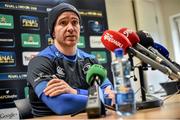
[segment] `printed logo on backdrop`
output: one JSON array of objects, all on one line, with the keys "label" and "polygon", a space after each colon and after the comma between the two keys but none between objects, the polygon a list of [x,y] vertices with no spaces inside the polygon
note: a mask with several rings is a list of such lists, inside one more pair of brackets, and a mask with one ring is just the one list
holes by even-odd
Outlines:
[{"label": "printed logo on backdrop", "polygon": [[26,66],[28,65],[30,60],[38,54],[40,52],[23,52],[22,55],[23,61],[23,65]]},{"label": "printed logo on backdrop", "polygon": [[41,46],[40,39],[40,35],[38,34],[32,34],[26,33],[22,33],[21,36],[22,47],[27,47],[40,48]]},{"label": "printed logo on backdrop", "polygon": [[48,45],[52,45],[54,42],[55,41],[51,38],[50,34],[46,34],[45,37],[48,44]]},{"label": "printed logo on backdrop", "polygon": [[93,48],[105,48],[101,41],[101,36],[91,36],[89,37],[90,43],[90,47]]},{"label": "printed logo on backdrop", "polygon": [[0,120],[19,120],[19,112],[17,108],[2,108],[4,109],[0,109]]},{"label": "printed logo on backdrop", "polygon": [[15,38],[13,33],[0,33],[0,47],[14,47],[15,45]]},{"label": "printed logo on backdrop", "polygon": [[14,27],[14,23],[13,16],[12,15],[0,14],[0,28],[9,29],[13,29]]},{"label": "printed logo on backdrop", "polygon": [[107,53],[103,51],[92,51],[91,54],[95,55],[97,59],[99,62],[99,63],[103,64],[107,63],[107,56],[106,55]]},{"label": "printed logo on backdrop", "polygon": [[[35,5],[29,5],[31,4],[27,5],[28,4],[24,5],[26,4],[22,5],[24,4],[15,3],[16,1],[20,2],[17,0],[13,0],[13,1],[14,2],[10,2],[8,1],[12,1],[12,0],[6,0],[7,2],[5,3],[1,2],[3,3],[0,3],[0,6],[7,9],[11,9],[15,10],[13,9],[20,10],[24,10],[28,11],[26,10],[31,11],[36,11],[41,10],[39,5],[37,8]],[[43,11],[45,11],[44,9]]]},{"label": "printed logo on backdrop", "polygon": [[11,102],[12,102],[18,98],[17,91],[17,89],[11,88],[3,88],[5,89],[0,89],[0,103]]},{"label": "printed logo on backdrop", "polygon": [[21,28],[26,29],[39,29],[39,23],[40,25],[39,18],[35,16],[27,16],[23,15],[21,16],[20,17],[20,22]]},{"label": "printed logo on backdrop", "polygon": [[77,43],[77,47],[80,48],[85,48],[85,37],[84,36],[80,36],[79,42]]},{"label": "printed logo on backdrop", "polygon": [[12,73],[0,73],[0,80],[23,80],[27,78],[27,73],[25,72],[14,72]]},{"label": "printed logo on backdrop", "polygon": [[16,59],[15,52],[8,52],[0,51],[0,67],[12,67],[16,65]]},{"label": "printed logo on backdrop", "polygon": [[80,10],[80,15],[83,16],[96,17],[102,17],[103,15],[102,16],[102,11],[92,10]]},{"label": "printed logo on backdrop", "polygon": [[96,33],[101,33],[99,34],[103,33],[104,29],[104,28],[103,24],[99,21],[93,20],[89,20],[88,23],[88,27],[90,32],[98,34]]}]

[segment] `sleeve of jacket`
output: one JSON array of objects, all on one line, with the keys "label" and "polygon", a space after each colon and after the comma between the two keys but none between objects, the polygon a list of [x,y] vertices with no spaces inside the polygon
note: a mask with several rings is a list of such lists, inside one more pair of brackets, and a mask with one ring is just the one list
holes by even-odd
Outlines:
[{"label": "sleeve of jacket", "polygon": [[[63,115],[70,114],[83,110],[85,110],[86,104],[87,104],[88,96],[88,90],[78,89],[78,91],[80,91],[77,95],[73,94],[63,94],[53,97],[46,96],[43,92],[47,84],[47,81],[42,81],[42,82],[38,84],[35,88],[35,91],[39,98],[54,112],[59,115]],[[111,82],[107,79],[106,79],[100,87],[101,87],[102,91],[108,86],[112,86]]]},{"label": "sleeve of jacket", "polygon": [[53,97],[46,96],[43,92],[43,91],[46,86],[47,82],[45,81],[44,81],[40,83],[35,87],[35,91],[39,98],[54,112],[59,115],[63,115],[70,114],[83,110],[85,110],[86,105],[88,98],[88,96],[86,95],[76,94],[78,95],[72,94],[63,94]]}]

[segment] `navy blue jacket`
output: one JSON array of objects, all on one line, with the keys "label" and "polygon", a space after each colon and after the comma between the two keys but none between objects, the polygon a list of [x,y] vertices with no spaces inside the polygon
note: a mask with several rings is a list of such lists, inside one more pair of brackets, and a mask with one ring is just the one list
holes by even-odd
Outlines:
[{"label": "navy blue jacket", "polygon": [[[43,116],[55,114],[61,115],[70,114],[77,112],[83,109],[85,109],[88,98],[88,90],[89,86],[86,81],[86,73],[90,66],[98,63],[96,58],[95,57],[95,56],[89,54],[79,49],[77,49],[76,54],[75,56],[66,56],[61,53],[57,49],[54,45],[50,46],[49,46],[38,54],[38,55],[31,60],[28,66],[28,74],[27,81],[29,82],[30,86],[30,99],[32,106],[33,110],[33,114],[36,116]],[[43,92],[49,80],[52,79],[52,75],[56,75],[59,79],[63,79],[65,81],[72,87],[77,90],[78,94],[63,94],[53,97],[46,96]],[[101,87],[102,91],[108,86],[112,86],[111,82],[107,79],[106,79],[100,87]]]}]

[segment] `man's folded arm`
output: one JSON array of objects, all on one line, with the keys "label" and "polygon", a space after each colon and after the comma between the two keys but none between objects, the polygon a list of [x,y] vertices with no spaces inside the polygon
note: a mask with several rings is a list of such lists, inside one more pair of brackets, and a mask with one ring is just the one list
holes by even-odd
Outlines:
[{"label": "man's folded arm", "polygon": [[77,112],[81,110],[85,109],[88,98],[88,96],[86,94],[88,93],[87,90],[78,89],[79,93],[80,94],[63,94],[53,97],[46,96],[43,92],[43,91],[47,84],[47,81],[42,81],[44,82],[40,82],[35,88],[35,92],[40,99],[54,112],[57,114],[61,115],[70,114]]}]

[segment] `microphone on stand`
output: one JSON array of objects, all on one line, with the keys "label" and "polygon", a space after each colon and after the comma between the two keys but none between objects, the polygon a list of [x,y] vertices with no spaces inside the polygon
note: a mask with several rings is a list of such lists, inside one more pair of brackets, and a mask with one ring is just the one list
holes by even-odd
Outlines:
[{"label": "microphone on stand", "polygon": [[169,57],[169,52],[165,47],[158,43],[154,42],[154,45],[152,47],[156,49],[159,53],[167,59],[180,70],[180,64],[179,64],[170,58]]},{"label": "microphone on stand", "polygon": [[[119,32],[114,31],[110,30],[108,30],[103,33],[101,40],[106,48],[111,51],[113,51],[115,49],[120,47],[124,49],[125,52],[130,53],[131,53],[138,58],[143,61],[143,62],[148,64],[166,74],[172,79],[177,79],[177,78],[176,74],[172,73],[167,67],[158,63],[152,59],[138,51],[139,50],[134,49],[126,36]],[[152,108],[156,107],[160,107],[163,103],[163,101],[159,99],[151,100],[146,100],[146,95],[144,89],[141,89],[142,93],[142,102],[137,102],[136,104],[137,110],[142,109]],[[144,85],[143,74],[140,74],[143,72],[142,67],[139,67],[140,79],[141,87],[145,86]],[[114,47],[111,47],[112,46]]]},{"label": "microphone on stand", "polygon": [[160,63],[166,66],[171,69],[172,72],[176,74],[176,77],[177,75],[179,80],[180,75],[180,70],[172,63],[162,55],[157,51],[159,50],[157,50],[153,47],[154,43],[154,41],[149,33],[145,31],[138,31],[137,33],[140,39],[140,44],[145,47],[149,50],[156,55],[161,58],[162,61]]},{"label": "microphone on stand", "polygon": [[87,72],[86,79],[86,81],[90,86],[89,90],[88,88],[89,94],[88,99],[86,107],[86,111],[88,116],[88,118],[98,118],[102,116],[103,115],[105,115],[105,108],[103,95],[101,90],[99,86],[102,84],[105,79],[106,77],[107,79],[107,73],[106,69],[102,66],[97,64],[95,64],[91,66]]},{"label": "microphone on stand", "polygon": [[154,68],[159,70],[165,74],[168,75],[169,78],[173,80],[176,79],[180,79],[180,76],[179,76],[173,72],[172,72],[171,68],[170,70],[167,66],[162,65],[159,63],[155,61],[148,56],[148,57],[132,47],[132,45],[127,37],[124,35],[122,33],[111,30],[106,30],[103,34],[101,38],[102,43],[104,44],[105,48],[111,51],[114,51],[114,49],[119,48],[123,48],[125,55],[126,53],[130,53],[132,54],[144,62],[150,65]]}]

